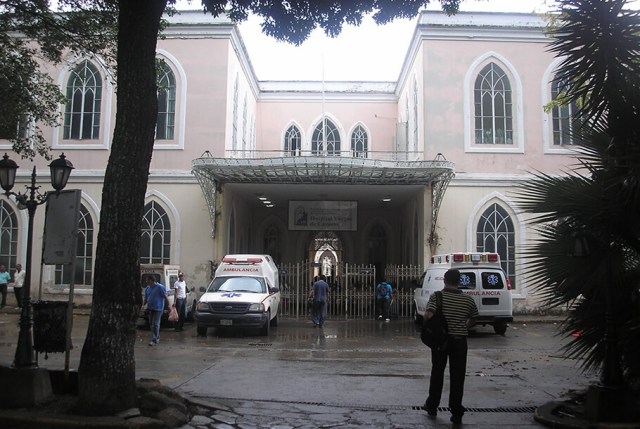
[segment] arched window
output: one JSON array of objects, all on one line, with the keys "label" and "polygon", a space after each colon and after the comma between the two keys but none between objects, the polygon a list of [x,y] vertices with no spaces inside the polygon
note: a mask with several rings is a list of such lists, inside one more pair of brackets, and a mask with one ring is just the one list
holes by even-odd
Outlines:
[{"label": "arched window", "polygon": [[[81,204],[78,225],[78,232],[76,250],[75,275],[74,280],[74,285],[92,285],[93,247],[93,242],[94,230],[93,221],[90,214],[84,205]],[[72,267],[71,263],[62,265],[56,265],[55,270],[55,285],[67,285],[71,283]]]},{"label": "arched window", "polygon": [[[575,102],[570,102],[572,103],[561,105],[554,105],[552,112],[553,134],[553,145],[555,146],[572,145],[571,137],[573,126],[573,122],[577,109]],[[566,82],[563,82],[557,78],[552,82],[551,93],[552,101],[557,101],[566,94],[567,88]]]},{"label": "arched window", "polygon": [[287,130],[285,134],[284,143],[284,147],[285,155],[296,156],[300,156],[301,152],[301,133],[296,126],[292,125]]},{"label": "arched window", "polygon": [[264,231],[264,243],[263,245],[264,253],[272,256],[275,261],[281,261],[281,238],[280,229],[275,225],[271,225]]},{"label": "arched window", "polygon": [[18,235],[18,225],[16,213],[11,205],[4,200],[0,200],[0,263],[6,266],[9,271],[14,267],[15,267],[16,262]]},{"label": "arched window", "polygon": [[368,158],[368,136],[366,130],[359,124],[353,131],[351,137],[351,147],[352,157],[361,158]]},{"label": "arched window", "polygon": [[368,242],[368,251],[369,263],[374,265],[376,270],[377,281],[381,280],[384,277],[385,267],[387,263],[387,241],[385,229],[380,225],[374,225],[369,233]]},{"label": "arched window", "polygon": [[330,119],[324,118],[316,127],[312,135],[312,155],[340,156],[340,137],[339,132],[335,124]]},{"label": "arched window", "polygon": [[67,83],[66,93],[67,99],[64,116],[63,138],[80,140],[87,139],[98,139],[100,128],[100,116],[102,93],[102,79],[95,66],[86,60],[75,67],[72,71]]},{"label": "arched window", "polygon": [[494,203],[488,208],[484,212],[479,220],[476,233],[477,237],[477,252],[494,252],[500,255],[502,267],[511,283],[512,288],[515,288],[515,235],[514,226],[510,216],[505,209],[498,204]]},{"label": "arched window", "polygon": [[156,140],[174,140],[175,122],[176,100],[176,82],[174,73],[168,65],[164,62],[160,62],[159,68],[158,91],[157,95],[158,101],[158,113],[156,127]]},{"label": "arched window", "polygon": [[166,212],[158,203],[151,201],[145,205],[142,226],[141,244],[140,253],[140,263],[146,264],[151,263],[155,263],[170,264],[171,235],[171,228],[170,221]]},{"label": "arched window", "polygon": [[475,144],[495,144],[510,145],[514,144],[513,137],[512,89],[508,77],[500,67],[494,63],[490,63],[481,70],[476,79],[474,87],[475,131]]}]

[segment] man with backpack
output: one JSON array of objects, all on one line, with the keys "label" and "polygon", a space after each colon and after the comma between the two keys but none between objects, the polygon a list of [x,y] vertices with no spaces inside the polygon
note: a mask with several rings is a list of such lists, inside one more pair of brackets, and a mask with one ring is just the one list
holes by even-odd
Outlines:
[{"label": "man with backpack", "polygon": [[478,315],[478,309],[472,297],[463,293],[458,287],[461,278],[460,271],[456,269],[450,269],[444,273],[444,288],[441,294],[441,303],[438,304],[437,294],[433,294],[429,300],[424,317],[429,320],[440,310],[444,316],[448,332],[448,338],[445,347],[438,349],[432,347],[432,366],[430,378],[429,395],[423,407],[430,417],[435,417],[440,403],[444,380],[444,371],[449,360],[449,367],[450,384],[448,405],[452,414],[450,420],[456,425],[461,423],[465,408],[462,403],[466,370],[468,327],[472,325],[474,320]]},{"label": "man with backpack", "polygon": [[381,283],[376,286],[376,301],[378,312],[378,320],[385,319],[386,322],[390,321],[390,310],[391,300],[392,288],[390,284],[386,282],[386,279],[383,279]]}]

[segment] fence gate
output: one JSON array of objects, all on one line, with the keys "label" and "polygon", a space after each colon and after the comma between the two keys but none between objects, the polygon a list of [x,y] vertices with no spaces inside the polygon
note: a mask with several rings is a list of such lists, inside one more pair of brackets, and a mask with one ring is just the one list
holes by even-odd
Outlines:
[{"label": "fence gate", "polygon": [[392,316],[401,318],[406,317],[413,317],[413,305],[414,289],[418,287],[419,283],[424,271],[421,266],[409,265],[388,265],[385,269],[385,278],[392,286],[394,295],[394,299],[391,308],[391,312]]},{"label": "fence gate", "polygon": [[[375,301],[376,271],[373,265],[344,264],[337,265],[333,271],[334,275],[326,280],[330,285],[331,291],[326,316],[330,319],[374,318],[376,314]],[[308,261],[285,264],[279,265],[280,286],[282,298],[280,314],[284,317],[305,318],[310,316],[310,308],[309,293],[318,266]],[[391,309],[393,317],[408,317],[412,315],[411,310],[414,289],[418,279],[422,272],[421,267],[409,266],[388,266],[385,271],[387,280],[392,284],[394,292],[394,302]]]}]

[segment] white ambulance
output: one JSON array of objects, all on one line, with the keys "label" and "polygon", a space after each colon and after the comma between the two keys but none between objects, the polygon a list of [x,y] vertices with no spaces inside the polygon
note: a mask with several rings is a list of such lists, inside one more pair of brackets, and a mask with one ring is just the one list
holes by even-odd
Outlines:
[{"label": "white ambulance", "polygon": [[492,325],[496,334],[504,335],[509,323],[513,321],[512,308],[512,299],[510,283],[501,267],[500,259],[498,253],[466,253],[460,252],[433,256],[429,266],[420,281],[421,287],[415,289],[414,296],[413,312],[416,323],[421,322],[430,296],[435,292],[444,288],[444,273],[449,269],[454,268],[459,270],[461,274],[459,289],[473,298],[478,308],[479,316],[474,323],[478,325]]},{"label": "white ambulance", "polygon": [[270,326],[276,326],[278,322],[278,313],[281,296],[279,286],[278,270],[270,255],[262,255],[237,254],[225,256],[216,270],[215,275],[207,289],[201,289],[204,294],[200,297],[195,314],[198,335],[205,336],[209,327],[242,328],[259,328],[262,335],[269,335]]},{"label": "white ambulance", "polygon": [[[144,288],[146,284],[145,279],[146,275],[152,275],[156,281],[165,286],[171,307],[173,305],[174,295],[174,284],[178,279],[178,275],[181,271],[179,265],[155,264],[140,264],[142,294],[144,294]],[[194,288],[190,287],[187,293],[186,306],[186,315],[188,320],[193,320],[197,302],[197,294]],[[148,324],[148,313],[144,310],[140,314]],[[162,317],[162,322],[168,319],[168,309],[166,309]]]}]

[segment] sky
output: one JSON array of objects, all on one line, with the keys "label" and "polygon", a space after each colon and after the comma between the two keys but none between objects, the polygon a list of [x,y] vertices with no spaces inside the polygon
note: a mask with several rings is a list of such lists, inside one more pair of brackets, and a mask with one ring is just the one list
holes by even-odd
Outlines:
[{"label": "sky", "polygon": [[[388,25],[377,26],[370,17],[366,18],[360,27],[345,26],[337,38],[326,37],[322,31],[317,28],[301,46],[297,47],[274,39],[261,33],[258,18],[253,17],[240,25],[241,36],[247,48],[252,65],[259,80],[308,80],[319,81],[323,79],[327,81],[344,80],[367,81],[396,81],[409,46],[416,23],[415,19],[396,20]],[[462,0],[460,11],[533,12],[542,13],[553,9],[553,2],[549,0]],[[439,1],[433,0],[429,10],[441,10]]]},{"label": "sky", "polygon": [[[398,20],[384,26],[377,26],[371,18],[366,18],[360,27],[344,26],[340,36],[336,38],[327,38],[319,28],[299,47],[278,41],[261,33],[258,19],[254,17],[240,25],[240,31],[258,80],[292,80],[333,81],[340,80],[371,81],[396,81],[409,46],[415,27],[416,19]],[[554,0],[462,0],[460,11],[476,11],[542,13],[555,9]],[[626,4],[633,9],[640,9],[640,0],[631,0]],[[441,10],[439,0],[432,0],[429,10]]]}]

